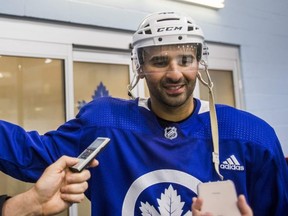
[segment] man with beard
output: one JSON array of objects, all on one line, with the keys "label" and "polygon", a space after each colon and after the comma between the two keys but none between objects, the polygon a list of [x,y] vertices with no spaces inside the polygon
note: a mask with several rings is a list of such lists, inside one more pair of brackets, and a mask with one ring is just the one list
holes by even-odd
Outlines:
[{"label": "man with beard", "polygon": [[[203,182],[216,181],[228,179],[234,182],[239,199],[239,208],[243,216],[252,214],[244,198],[245,196],[255,216],[282,215],[288,212],[288,172],[281,146],[273,129],[265,122],[252,114],[224,105],[213,105],[212,83],[208,75],[208,82],[201,78],[200,67],[209,75],[206,61],[207,51],[202,30],[190,17],[172,12],[162,12],[150,15],[145,18],[133,36],[132,62],[134,66],[135,76],[128,88],[130,96],[133,97],[132,90],[140,79],[145,79],[149,88],[150,98],[138,98],[127,100],[109,97],[98,98],[83,107],[75,118],[67,122],[54,131],[41,135],[34,131],[28,133],[18,126],[2,121],[0,125],[0,165],[0,169],[16,178],[35,181],[40,175],[43,169],[62,155],[77,156],[97,137],[110,137],[110,143],[97,159],[102,164],[92,171],[87,195],[92,205],[92,215],[121,215],[125,216],[138,215],[182,215],[201,214],[201,207],[205,200],[193,198],[195,202],[191,211],[192,197],[197,197],[197,185]],[[192,97],[197,78],[209,89],[211,99],[209,103]],[[33,165],[26,161],[34,161]]]}]

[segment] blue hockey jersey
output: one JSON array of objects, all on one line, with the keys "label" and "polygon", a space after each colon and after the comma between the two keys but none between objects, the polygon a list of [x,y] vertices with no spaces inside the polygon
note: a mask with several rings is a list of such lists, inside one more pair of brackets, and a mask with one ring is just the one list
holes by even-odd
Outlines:
[{"label": "blue hockey jersey", "polygon": [[[75,119],[67,122],[56,130],[40,136],[36,131],[26,132],[21,128],[8,122],[0,121],[0,170],[18,179],[28,181],[36,181],[46,167],[62,155],[77,156],[97,137],[108,137],[112,140],[98,158],[100,165],[92,169],[87,196],[91,201],[93,216],[121,215],[125,216],[138,215],[170,215],[181,216],[192,215],[191,210],[192,197],[197,195],[197,185],[202,182],[219,180],[212,161],[212,144],[208,103],[195,99],[195,110],[190,117],[180,122],[168,122],[160,119],[149,109],[147,99],[125,100],[105,97],[96,99],[83,107]],[[288,211],[288,172],[281,147],[273,129],[262,120],[246,112],[222,105],[216,105],[219,129],[220,171],[224,178],[232,180],[235,184],[237,193],[245,195],[256,216],[287,215]]]}]

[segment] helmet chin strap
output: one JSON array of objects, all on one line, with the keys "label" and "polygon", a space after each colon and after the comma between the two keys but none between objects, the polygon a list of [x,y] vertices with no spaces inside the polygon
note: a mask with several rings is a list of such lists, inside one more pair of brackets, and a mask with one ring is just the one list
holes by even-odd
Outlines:
[{"label": "helmet chin strap", "polygon": [[218,124],[215,106],[213,90],[213,83],[209,74],[208,69],[208,65],[204,60],[200,60],[200,64],[204,66],[204,70],[207,77],[207,82],[203,79],[201,74],[198,70],[197,77],[201,82],[204,85],[209,89],[209,105],[210,113],[209,111],[210,117],[210,122],[212,134],[213,150],[212,154],[212,158],[214,165],[215,170],[222,181],[225,178],[220,174],[219,165],[220,164],[219,159],[219,139]]},{"label": "helmet chin strap", "polygon": [[132,92],[132,91],[138,83],[140,79],[139,75],[136,73],[135,72],[133,78],[131,82],[127,87],[128,92],[128,96],[132,99],[135,99],[136,98]]}]

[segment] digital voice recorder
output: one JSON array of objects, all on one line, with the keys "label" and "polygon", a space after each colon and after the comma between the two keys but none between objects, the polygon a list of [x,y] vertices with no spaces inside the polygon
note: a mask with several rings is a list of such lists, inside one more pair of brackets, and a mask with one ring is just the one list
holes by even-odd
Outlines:
[{"label": "digital voice recorder", "polygon": [[109,138],[103,137],[98,137],[78,156],[79,162],[70,168],[73,172],[80,172],[87,167],[90,162],[99,154],[108,143],[110,140]]}]

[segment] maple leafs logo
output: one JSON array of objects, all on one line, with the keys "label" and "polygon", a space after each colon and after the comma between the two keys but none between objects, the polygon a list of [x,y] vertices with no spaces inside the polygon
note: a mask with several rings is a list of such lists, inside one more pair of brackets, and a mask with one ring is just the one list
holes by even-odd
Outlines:
[{"label": "maple leafs logo", "polygon": [[[94,91],[94,95],[92,95],[92,99],[94,100],[96,98],[100,97],[104,97],[109,96],[109,92],[106,88],[106,87],[102,82],[102,80],[99,85],[98,85],[96,90]],[[88,103],[84,100],[80,100],[82,101],[78,101],[78,105],[77,107],[79,111],[85,104],[86,104]]]},{"label": "maple leafs logo", "polygon": [[100,97],[104,97],[109,96],[109,92],[106,88],[106,87],[102,82],[102,80],[99,85],[98,85],[96,90],[94,92],[94,96],[93,94],[92,99],[94,99]]},{"label": "maple leafs logo", "polygon": [[[142,215],[143,216],[181,216],[183,211],[182,209],[184,205],[184,202],[181,202],[181,198],[179,194],[178,196],[176,189],[175,191],[172,185],[170,185],[167,190],[166,188],[164,192],[165,193],[161,193],[161,199],[157,199],[159,206],[158,208],[159,212],[155,209],[155,207],[151,205],[147,202],[145,203],[141,202],[140,211],[141,209]],[[191,216],[192,212],[188,211],[187,213],[182,216]]]}]

